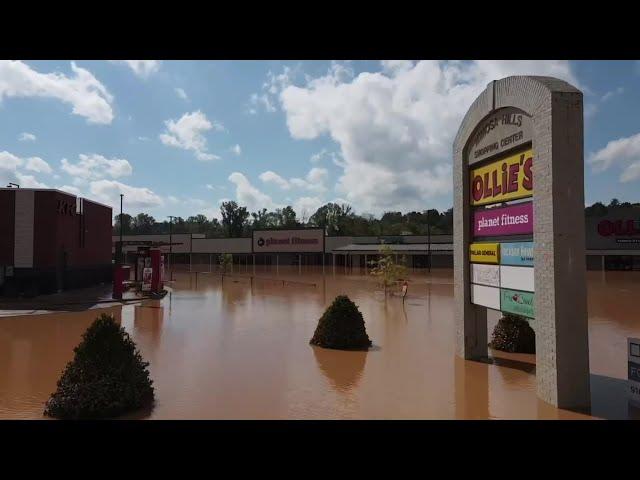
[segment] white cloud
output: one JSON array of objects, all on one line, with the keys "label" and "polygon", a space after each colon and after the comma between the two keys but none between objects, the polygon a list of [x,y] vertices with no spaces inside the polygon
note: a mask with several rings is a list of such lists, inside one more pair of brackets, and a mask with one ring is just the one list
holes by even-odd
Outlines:
[{"label": "white cloud", "polygon": [[379,213],[388,208],[422,210],[440,197],[442,206],[450,204],[451,180],[451,151],[453,139],[468,108],[490,81],[512,75],[534,74],[560,77],[579,87],[568,61],[420,61],[414,62],[382,62],[382,72],[363,72],[356,76],[347,66],[333,63],[326,75],[310,79],[303,86],[287,85],[279,96],[291,136],[296,139],[314,139],[326,134],[340,146],[342,160],[334,159],[334,163],[344,169],[335,190],[357,209]]},{"label": "white cloud", "polygon": [[300,197],[293,203],[292,207],[296,213],[297,218],[300,220],[307,220],[308,222],[309,217],[315,213],[317,209],[325,203],[320,197]]},{"label": "white cloud", "polygon": [[3,150],[0,154],[0,169],[9,170],[16,170],[19,166],[23,165],[24,161],[22,159],[11,153]]},{"label": "white cloud", "polygon": [[27,170],[45,173],[51,173],[51,168],[45,161],[38,157],[21,158],[7,151],[2,151],[0,154],[0,186],[3,187],[10,183],[15,183],[24,188],[48,188],[46,184],[40,182],[32,175],[27,175],[19,170],[23,167]]},{"label": "white cloud", "polygon": [[188,100],[188,97],[185,91],[181,88],[175,88],[175,91],[178,97],[184,100]]},{"label": "white cloud", "polygon": [[331,152],[323,148],[319,153],[313,154],[310,158],[310,162],[316,164],[320,162],[325,158],[330,158],[335,165],[341,166],[336,152]]},{"label": "white cloud", "polygon": [[324,192],[327,190],[325,183],[328,179],[328,169],[315,167],[310,170],[305,179],[295,178],[290,178],[290,183],[298,187],[317,192]]},{"label": "white cloud", "polygon": [[305,179],[297,178],[291,178],[288,181],[273,171],[266,171],[259,175],[260,180],[266,183],[273,183],[283,190],[288,190],[293,186],[311,191],[322,193],[327,190],[325,183],[328,179],[328,173],[327,169],[314,167],[308,173]]},{"label": "white cloud", "polygon": [[230,150],[235,154],[239,156],[240,154],[241,156],[241,148],[239,144],[235,144]]},{"label": "white cloud", "polygon": [[610,141],[605,147],[591,154],[588,159],[588,163],[592,165],[593,171],[597,173],[602,172],[617,164],[624,169],[618,180],[623,183],[639,179],[640,177],[640,133],[628,137],[625,137]]},{"label": "white cloud", "polygon": [[242,173],[234,172],[227,178],[236,186],[236,200],[241,206],[245,206],[251,211],[253,211],[264,208],[268,210],[273,210],[277,208],[281,208],[281,206],[277,204],[267,195],[262,192],[252,185],[246,177]]},{"label": "white cloud", "polygon": [[284,190],[287,190],[291,187],[288,181],[279,175],[272,171],[265,171],[258,176],[260,180],[265,183],[272,183]]},{"label": "white cloud", "polygon": [[45,161],[39,157],[31,157],[26,160],[26,169],[32,171],[36,172],[41,173],[51,174],[53,171],[49,164]]},{"label": "white cloud", "polygon": [[260,108],[269,113],[277,111],[278,96],[283,89],[290,85],[299,71],[299,67],[293,68],[284,65],[282,73],[276,75],[271,70],[267,74],[267,81],[263,83],[262,88],[260,93],[253,93],[250,97],[248,109],[248,113],[253,114],[257,114]]},{"label": "white cloud", "polygon": [[57,189],[77,196],[82,196],[82,193],[80,189],[74,186],[64,185],[60,187],[57,187]]},{"label": "white cloud", "polygon": [[612,97],[620,95],[624,93],[624,87],[619,87],[615,89],[608,91],[604,94],[598,99],[585,101],[584,108],[584,114],[585,118],[589,119],[595,116],[595,114],[600,110],[600,105],[609,101]]},{"label": "white cloud", "polygon": [[134,73],[137,76],[141,78],[147,78],[158,71],[160,69],[161,61],[153,60],[116,60],[111,63],[122,64],[128,66]]},{"label": "white cloud", "polygon": [[53,73],[45,74],[37,72],[22,61],[15,61],[1,60],[0,65],[0,101],[6,97],[39,97],[54,98],[71,105],[73,114],[85,117],[88,123],[105,124],[110,124],[114,117],[112,106],[113,98],[104,85],[99,81],[86,69],[76,66],[75,62],[71,62],[71,70],[74,75],[69,77],[61,73]]},{"label": "white cloud", "polygon": [[19,138],[19,141],[25,142],[32,141],[36,141],[36,137],[34,134],[27,132],[22,132]]},{"label": "white cloud", "polygon": [[132,209],[143,209],[152,208],[164,205],[163,199],[149,189],[130,186],[114,180],[108,180],[104,179],[90,182],[89,189],[92,198],[98,201],[109,205],[114,208],[119,208],[120,202],[120,193],[124,194],[124,205],[126,205],[127,210]]},{"label": "white cloud", "polygon": [[141,141],[145,142],[151,140],[148,137],[144,136],[140,136],[139,135],[138,140]]},{"label": "white cloud", "polygon": [[39,182],[35,177],[31,175],[27,175],[17,172],[16,174],[17,182],[21,188],[50,188],[46,184]]},{"label": "white cloud", "polygon": [[66,158],[62,158],[61,165],[62,170],[81,181],[96,180],[107,177],[118,178],[131,175],[133,171],[131,164],[125,159],[120,159],[116,158],[110,159],[98,154],[79,154],[80,159],[76,164],[69,162]]},{"label": "white cloud", "polygon": [[602,102],[605,102],[612,98],[612,97],[616,95],[620,95],[624,93],[624,88],[622,87],[618,87],[617,89],[609,91],[604,94],[601,99]]},{"label": "white cloud", "polygon": [[636,161],[625,168],[620,177],[620,182],[625,183],[631,181],[640,179],[640,161]]},{"label": "white cloud", "polygon": [[605,147],[590,155],[588,162],[592,165],[595,172],[600,172],[606,170],[615,163],[623,162],[626,160],[631,160],[640,158],[640,133],[627,137],[609,141]]},{"label": "white cloud", "polygon": [[170,146],[193,151],[198,159],[202,161],[215,160],[221,157],[207,152],[207,141],[203,134],[210,130],[223,131],[224,127],[222,124],[209,121],[204,113],[198,110],[190,113],[186,113],[177,121],[172,119],[165,121],[167,131],[158,136],[163,144]]}]

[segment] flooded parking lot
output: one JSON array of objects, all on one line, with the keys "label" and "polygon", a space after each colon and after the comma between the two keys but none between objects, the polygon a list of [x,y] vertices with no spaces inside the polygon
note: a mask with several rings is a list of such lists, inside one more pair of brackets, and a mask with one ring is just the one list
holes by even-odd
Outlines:
[{"label": "flooded parking lot", "polygon": [[[112,312],[137,343],[149,366],[156,390],[156,405],[150,413],[141,414],[140,418],[163,419],[503,419],[626,418],[636,415],[627,406],[626,391],[627,360],[626,337],[640,337],[640,322],[636,308],[640,282],[639,272],[588,272],[590,354],[592,378],[592,415],[556,409],[536,398],[535,355],[497,354],[493,363],[467,362],[454,355],[453,280],[451,270],[414,273],[404,305],[399,297],[384,296],[373,280],[363,275],[314,271],[281,268],[277,271],[259,271],[252,280],[247,272],[223,279],[216,274],[175,272],[169,295],[155,305],[117,305],[95,310],[0,317],[0,418],[41,418],[45,400],[55,389],[56,382],[84,331],[100,311]],[[361,308],[373,346],[368,352],[333,351],[308,345],[323,309],[339,294],[347,294]],[[495,314],[489,323],[491,330],[497,318]]]}]

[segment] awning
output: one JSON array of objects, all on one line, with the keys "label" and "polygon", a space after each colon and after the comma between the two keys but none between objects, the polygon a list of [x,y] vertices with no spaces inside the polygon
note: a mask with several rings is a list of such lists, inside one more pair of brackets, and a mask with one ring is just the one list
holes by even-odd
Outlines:
[{"label": "awning", "polygon": [[428,244],[420,243],[415,244],[352,244],[336,248],[331,251],[335,254],[379,254],[382,245],[388,246],[391,249],[392,253],[403,254],[424,255],[428,254],[429,250],[433,253],[440,254],[453,253],[453,243],[432,243],[430,249]]}]

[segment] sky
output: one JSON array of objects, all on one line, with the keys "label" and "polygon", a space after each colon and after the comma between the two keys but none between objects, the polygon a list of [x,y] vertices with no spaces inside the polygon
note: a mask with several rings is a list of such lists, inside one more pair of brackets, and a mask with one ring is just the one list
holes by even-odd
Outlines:
[{"label": "sky", "polygon": [[549,75],[565,80],[584,91],[585,201],[640,201],[640,82],[640,62],[636,61],[253,61],[0,61],[0,184],[16,183],[25,188],[56,188],[113,206],[115,215],[119,213],[120,193],[124,194],[124,212],[134,215],[145,211],[161,222],[170,215],[185,217],[200,214],[220,219],[220,202],[233,199],[251,211],[291,206],[304,221],[320,206],[330,201],[350,204],[357,213],[379,216],[386,211],[441,210],[452,207],[452,143],[465,112],[490,81],[512,75]]}]

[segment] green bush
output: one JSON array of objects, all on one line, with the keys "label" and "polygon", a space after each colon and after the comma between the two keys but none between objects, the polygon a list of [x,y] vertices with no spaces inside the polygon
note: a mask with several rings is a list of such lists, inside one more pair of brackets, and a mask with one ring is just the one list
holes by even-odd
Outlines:
[{"label": "green bush", "polygon": [[46,404],[45,415],[62,419],[89,419],[112,418],[132,411],[151,406],[154,400],[154,392],[147,368],[149,364],[143,360],[134,343],[126,332],[111,315],[101,314],[86,331],[80,344],[74,349],[75,355],[73,360],[69,362],[57,384],[57,388]]},{"label": "green bush", "polygon": [[493,349],[513,353],[535,353],[535,333],[525,318],[516,315],[505,314],[498,322],[493,332],[492,339],[488,346]]},{"label": "green bush", "polygon": [[342,295],[335,298],[334,302],[330,305],[320,319],[310,344],[326,348],[348,350],[366,350],[370,347],[372,343],[367,334],[362,314],[357,307],[347,296]]}]

